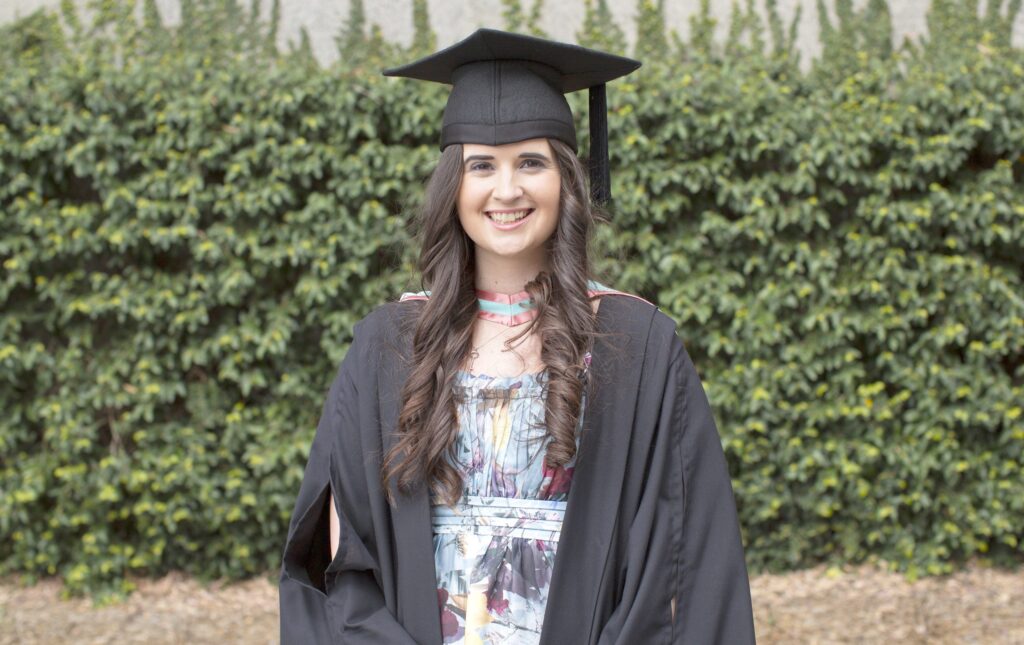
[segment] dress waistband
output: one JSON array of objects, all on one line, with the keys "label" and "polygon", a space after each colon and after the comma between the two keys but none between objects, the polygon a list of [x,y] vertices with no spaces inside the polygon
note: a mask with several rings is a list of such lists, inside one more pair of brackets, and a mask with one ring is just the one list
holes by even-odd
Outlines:
[{"label": "dress waistband", "polygon": [[435,534],[448,533],[468,533],[550,540],[558,540],[567,501],[485,496],[463,495],[453,508],[442,504],[431,505],[432,527]]}]

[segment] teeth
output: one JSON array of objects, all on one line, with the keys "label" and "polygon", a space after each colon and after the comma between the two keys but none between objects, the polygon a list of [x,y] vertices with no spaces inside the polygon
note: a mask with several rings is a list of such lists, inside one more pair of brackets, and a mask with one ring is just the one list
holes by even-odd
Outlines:
[{"label": "teeth", "polygon": [[512,223],[521,219],[522,219],[531,212],[531,209],[526,209],[518,211],[502,213],[491,212],[487,215],[494,221],[501,223]]}]

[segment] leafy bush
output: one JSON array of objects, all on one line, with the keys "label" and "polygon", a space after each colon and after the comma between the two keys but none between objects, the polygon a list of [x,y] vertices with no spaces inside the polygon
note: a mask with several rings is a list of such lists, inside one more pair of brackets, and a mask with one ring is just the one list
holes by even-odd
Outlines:
[{"label": "leafy bush", "polygon": [[[177,569],[206,579],[276,573],[288,519],[324,394],[359,317],[415,284],[406,221],[434,161],[446,89],[379,77],[381,67],[433,47],[423,3],[413,3],[420,31],[409,51],[385,42],[353,12],[339,41],[341,61],[324,69],[311,58],[307,38],[283,54],[273,46],[278,18],[243,12],[230,0],[184,1],[181,27],[164,27],[152,1],[137,22],[128,3],[97,2],[86,26],[66,2],[61,16],[40,12],[0,30],[0,262],[0,379],[0,555],[0,571],[63,576],[68,592],[110,597],[132,590],[127,574],[154,575]],[[656,301],[677,323],[713,403],[729,459],[751,572],[880,559],[910,576],[943,573],[972,555],[1005,564],[1020,561],[1023,511],[1024,253],[1024,57],[1009,45],[1009,27],[1020,6],[978,17],[961,3],[935,0],[928,41],[885,47],[886,12],[874,1],[861,13],[845,7],[821,58],[803,72],[771,1],[769,45],[752,3],[735,12],[728,42],[715,46],[706,1],[688,40],[666,35],[672,55],[609,87],[615,227],[601,230],[603,280]],[[581,42],[599,42],[608,7],[590,1]],[[658,5],[645,1],[644,31],[665,30]],[[588,108],[583,94],[570,97],[582,129]],[[527,15],[506,2],[507,16]]]}]

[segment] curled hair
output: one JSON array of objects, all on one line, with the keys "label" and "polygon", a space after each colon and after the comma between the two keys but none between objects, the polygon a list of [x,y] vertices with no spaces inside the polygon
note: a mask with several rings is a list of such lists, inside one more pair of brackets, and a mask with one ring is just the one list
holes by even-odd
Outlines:
[{"label": "curled hair", "polygon": [[[411,369],[403,389],[397,427],[398,439],[385,456],[381,469],[382,487],[390,503],[395,503],[389,483],[395,477],[399,492],[407,493],[418,483],[427,480],[435,497],[451,506],[460,499],[464,481],[453,465],[458,428],[454,384],[457,370],[464,364],[472,349],[471,341],[478,310],[475,282],[475,247],[460,223],[456,204],[463,174],[462,144],[447,146],[428,182],[415,222],[420,251],[418,266],[424,290],[432,292],[413,323]],[[544,421],[549,442],[544,461],[550,469],[565,465],[576,453],[576,433],[583,394],[584,357],[596,334],[596,319],[588,292],[588,282],[593,274],[588,249],[596,223],[606,217],[590,200],[586,169],[570,147],[558,140],[548,139],[560,173],[559,215],[555,230],[548,242],[550,272],[543,271],[525,285],[539,312],[520,334],[506,341],[506,347],[533,330],[542,342],[541,358],[548,373]]]}]

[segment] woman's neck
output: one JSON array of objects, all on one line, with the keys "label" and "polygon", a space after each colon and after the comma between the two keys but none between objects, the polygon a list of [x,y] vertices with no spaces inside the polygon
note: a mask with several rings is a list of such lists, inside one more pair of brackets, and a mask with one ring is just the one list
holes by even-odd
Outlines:
[{"label": "woman's neck", "polygon": [[476,259],[475,288],[487,291],[508,294],[518,293],[524,290],[527,283],[535,279],[541,271],[549,270],[546,252],[533,258],[510,258],[478,253]]},{"label": "woman's neck", "polygon": [[476,274],[475,285],[477,289],[496,292],[502,294],[514,294],[524,290],[527,283],[536,278],[541,271],[550,270],[547,251],[541,248],[534,257],[508,257],[486,253],[480,253],[477,249],[476,260]]}]

